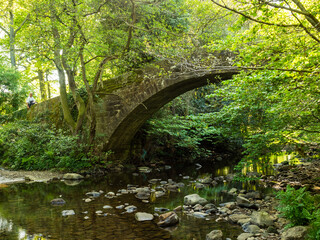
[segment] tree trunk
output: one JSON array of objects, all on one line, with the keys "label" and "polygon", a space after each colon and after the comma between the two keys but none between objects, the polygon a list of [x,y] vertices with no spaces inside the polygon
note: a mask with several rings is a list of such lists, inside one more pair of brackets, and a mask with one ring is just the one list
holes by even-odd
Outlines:
[{"label": "tree trunk", "polygon": [[41,100],[43,101],[47,100],[47,95],[45,85],[44,75],[42,70],[38,70],[37,73],[38,73],[38,77],[39,81],[40,89]]},{"label": "tree trunk", "polygon": [[9,5],[9,11],[10,21],[9,32],[10,50],[10,55],[11,67],[16,68],[15,50],[15,38],[14,21],[14,16],[12,11],[13,5],[13,0],[10,0]]},{"label": "tree trunk", "polygon": [[74,133],[76,128],[76,124],[72,117],[71,112],[68,105],[67,93],[66,89],[65,76],[64,70],[62,65],[60,52],[61,50],[60,35],[57,28],[56,23],[56,16],[54,8],[54,3],[52,3],[51,10],[51,17],[50,15],[51,22],[52,32],[54,40],[54,62],[56,66],[58,73],[59,77],[60,93],[60,99],[63,112],[64,118],[68,125],[70,126],[72,133]]},{"label": "tree trunk", "polygon": [[46,74],[46,83],[47,87],[48,99],[51,99],[51,92],[50,85],[48,77],[49,76],[49,72],[47,70],[45,74]]}]

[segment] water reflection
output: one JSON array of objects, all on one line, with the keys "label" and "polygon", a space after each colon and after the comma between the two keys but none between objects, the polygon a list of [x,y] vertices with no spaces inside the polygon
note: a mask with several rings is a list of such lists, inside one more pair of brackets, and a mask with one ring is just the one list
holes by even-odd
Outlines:
[{"label": "water reflection", "polygon": [[253,164],[242,169],[242,174],[247,175],[251,173],[259,173],[263,175],[272,175],[274,174],[275,166],[276,166],[284,162],[288,162],[288,164],[292,165],[299,164],[301,163],[299,159],[296,156],[296,154],[288,154],[285,152],[283,152],[277,155],[273,155],[268,159],[264,162],[262,161],[258,164]]}]

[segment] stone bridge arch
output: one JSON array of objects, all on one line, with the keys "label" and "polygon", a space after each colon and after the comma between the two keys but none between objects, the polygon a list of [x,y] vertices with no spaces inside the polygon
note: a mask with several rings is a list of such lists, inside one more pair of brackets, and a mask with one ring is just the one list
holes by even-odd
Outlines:
[{"label": "stone bridge arch", "polygon": [[211,69],[202,69],[179,72],[170,72],[177,71],[173,66],[169,68],[158,69],[157,72],[150,75],[147,70],[131,73],[118,79],[115,79],[104,86],[100,87],[98,92],[99,98],[95,106],[97,117],[97,121],[96,134],[101,138],[104,143],[103,150],[113,150],[117,159],[124,159],[128,156],[133,138],[137,132],[145,122],[147,120],[164,105],[183,93],[210,83],[216,83],[224,80],[231,79],[233,75],[238,73],[238,68],[229,66],[218,66]]}]

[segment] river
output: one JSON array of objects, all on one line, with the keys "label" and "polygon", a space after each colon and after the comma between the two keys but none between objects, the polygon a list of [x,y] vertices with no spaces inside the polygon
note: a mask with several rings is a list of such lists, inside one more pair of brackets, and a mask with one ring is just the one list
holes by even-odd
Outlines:
[{"label": "river", "polygon": [[[199,178],[225,176],[232,173],[233,166],[223,163],[217,164],[205,165],[207,166],[191,165],[187,167],[177,165],[165,168],[154,169],[149,173],[142,173],[138,171],[121,173],[113,173],[101,178],[89,178],[77,183],[62,181],[58,181],[46,183],[23,183],[0,186],[0,240],[82,240],[133,239],[137,240],[148,239],[167,239],[178,240],[186,239],[197,240],[204,239],[209,232],[215,229],[221,229],[227,238],[235,239],[242,231],[240,226],[223,221],[218,223],[215,215],[202,218],[191,216],[179,211],[180,223],[176,226],[169,229],[162,229],[156,225],[157,217],[153,221],[139,222],[135,219],[135,212],[129,213],[122,209],[116,209],[117,206],[135,205],[138,212],[145,212],[153,214],[159,214],[155,208],[166,208],[171,210],[178,206],[183,205],[184,196],[193,193],[197,193],[217,206],[222,203],[235,200],[233,196],[226,192],[233,187],[240,189],[260,191],[264,193],[268,190],[255,185],[222,181],[215,186],[210,186],[200,189],[195,189],[195,180]],[[176,191],[166,191],[165,195],[157,198],[152,193],[148,203],[143,202],[130,193],[125,193],[113,198],[106,198],[105,194],[112,191],[116,193],[123,189],[127,189],[128,184],[140,187],[149,186],[153,189],[161,189],[163,184],[159,182],[164,181],[171,181],[185,183],[185,187],[181,187]],[[61,197],[67,202],[62,206],[52,206],[49,201]],[[86,193],[94,191],[101,192],[100,196],[89,202]],[[67,216],[62,216],[62,210],[74,210],[75,215]],[[160,180],[155,184],[150,182],[151,178]],[[106,205],[113,207],[106,209]]]}]

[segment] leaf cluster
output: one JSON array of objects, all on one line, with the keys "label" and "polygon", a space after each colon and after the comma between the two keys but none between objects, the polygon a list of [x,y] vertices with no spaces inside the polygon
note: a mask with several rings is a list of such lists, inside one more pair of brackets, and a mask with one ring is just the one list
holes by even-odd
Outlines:
[{"label": "leaf cluster", "polygon": [[313,239],[317,240],[320,239],[319,222],[320,204],[320,200],[318,195],[312,196],[305,188],[295,189],[288,184],[286,191],[282,191],[277,193],[277,197],[280,201],[279,204],[278,209],[281,213],[283,217],[287,218],[291,222],[286,227],[309,225],[311,226],[309,232],[309,239]]}]

